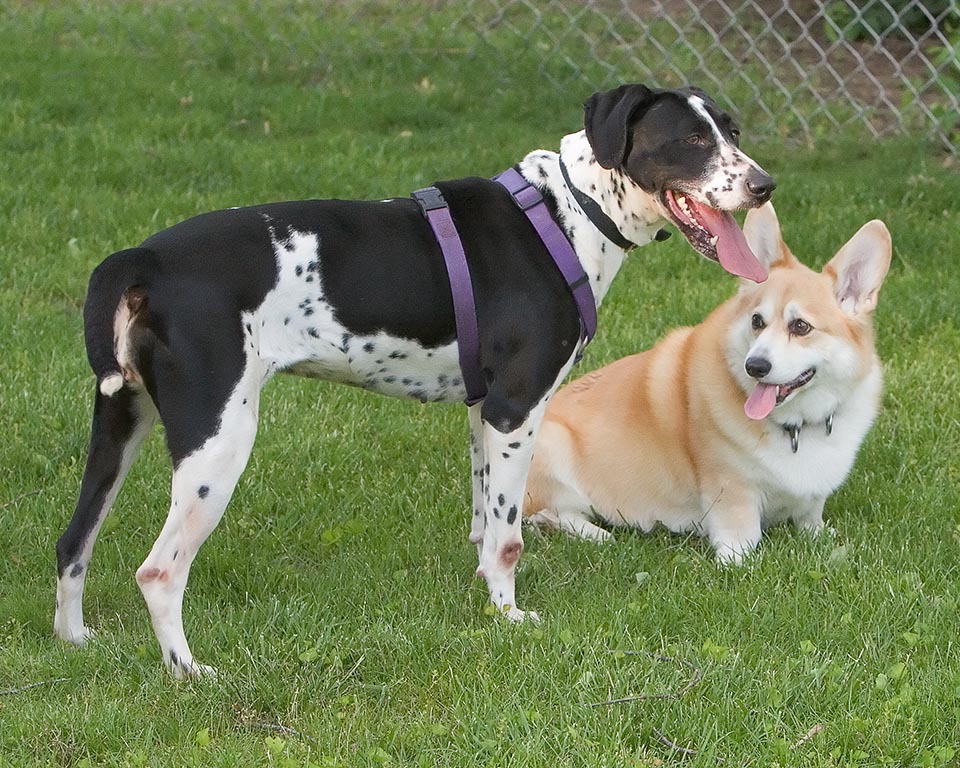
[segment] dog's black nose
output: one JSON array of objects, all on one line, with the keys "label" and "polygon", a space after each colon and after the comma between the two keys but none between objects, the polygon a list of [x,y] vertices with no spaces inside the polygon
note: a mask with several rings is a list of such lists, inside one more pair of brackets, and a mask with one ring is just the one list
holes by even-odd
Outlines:
[{"label": "dog's black nose", "polygon": [[753,195],[759,205],[769,200],[776,187],[776,182],[770,175],[759,169],[751,169],[745,183],[748,191]]},{"label": "dog's black nose", "polygon": [[767,375],[771,369],[771,363],[767,359],[760,357],[750,357],[745,362],[745,369],[749,376],[756,379],[760,379]]}]

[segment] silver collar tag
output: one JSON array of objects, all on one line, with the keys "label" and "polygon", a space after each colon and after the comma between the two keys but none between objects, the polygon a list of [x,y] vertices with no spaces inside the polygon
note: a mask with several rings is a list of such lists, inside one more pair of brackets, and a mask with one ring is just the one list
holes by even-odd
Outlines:
[{"label": "silver collar tag", "polygon": [[[783,430],[790,436],[791,448],[793,453],[798,453],[800,433],[803,423],[795,425],[793,424],[787,424],[783,425]],[[826,436],[832,435],[834,414],[830,414],[825,421],[825,426]]]}]

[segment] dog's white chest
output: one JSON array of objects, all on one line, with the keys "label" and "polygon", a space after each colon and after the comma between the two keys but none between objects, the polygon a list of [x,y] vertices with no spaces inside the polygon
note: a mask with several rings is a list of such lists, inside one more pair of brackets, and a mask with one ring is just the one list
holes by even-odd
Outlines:
[{"label": "dog's white chest", "polygon": [[765,470],[758,479],[759,484],[772,496],[781,493],[796,497],[826,496],[833,492],[845,479],[855,458],[859,442],[837,434],[827,435],[825,424],[805,425],[798,437],[798,448],[795,454],[791,446],[791,436],[785,431],[773,430],[767,442],[758,452],[758,457]]},{"label": "dog's white chest", "polygon": [[793,451],[790,433],[775,426],[757,450],[758,472],[755,479],[765,498],[764,517],[776,518],[778,510],[788,510],[794,506],[796,501],[827,497],[839,488],[850,472],[861,444],[876,416],[875,398],[865,397],[861,403],[849,404],[834,416],[831,429],[823,422],[804,424],[797,436],[797,451]]}]

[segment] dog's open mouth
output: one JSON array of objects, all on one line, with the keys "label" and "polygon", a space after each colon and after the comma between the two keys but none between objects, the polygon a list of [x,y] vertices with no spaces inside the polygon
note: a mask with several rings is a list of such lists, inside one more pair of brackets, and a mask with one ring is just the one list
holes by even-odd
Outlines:
[{"label": "dog's open mouth", "polygon": [[762,283],[767,277],[767,271],[752,252],[741,230],[730,213],[713,208],[692,198],[688,195],[668,189],[661,194],[661,202],[671,219],[695,250],[711,260],[718,261],[729,273]]},{"label": "dog's open mouth", "polygon": [[744,405],[744,411],[749,418],[759,420],[766,418],[774,408],[784,402],[788,396],[809,382],[814,377],[816,370],[811,367],[789,382],[777,385],[758,382],[755,388]]}]

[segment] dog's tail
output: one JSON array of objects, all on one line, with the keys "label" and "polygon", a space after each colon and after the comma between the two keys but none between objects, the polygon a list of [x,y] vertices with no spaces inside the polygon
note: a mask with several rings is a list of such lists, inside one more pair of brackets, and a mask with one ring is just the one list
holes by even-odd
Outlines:
[{"label": "dog's tail", "polygon": [[150,250],[137,247],[114,253],[100,264],[92,273],[83,312],[85,342],[89,363],[96,377],[99,391],[108,397],[117,393],[126,381],[124,367],[118,358],[122,338],[128,328],[146,314],[148,299],[147,291],[155,270],[155,254]]}]

